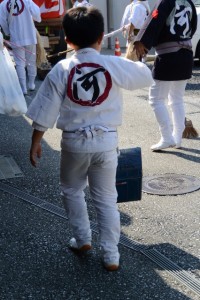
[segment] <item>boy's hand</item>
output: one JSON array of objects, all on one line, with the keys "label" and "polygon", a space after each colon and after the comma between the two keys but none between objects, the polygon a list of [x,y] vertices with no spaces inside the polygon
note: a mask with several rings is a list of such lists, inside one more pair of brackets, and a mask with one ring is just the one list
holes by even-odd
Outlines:
[{"label": "boy's hand", "polygon": [[32,143],[30,151],[30,160],[31,164],[35,167],[37,166],[37,158],[41,158],[42,154],[42,148],[40,143]]},{"label": "boy's hand", "polygon": [[34,129],[32,137],[32,142],[30,150],[30,160],[31,164],[35,167],[37,166],[37,158],[41,158],[42,154],[41,140],[44,134],[44,132]]},{"label": "boy's hand", "polygon": [[145,57],[148,51],[148,50],[140,41],[136,41],[135,43],[134,41],[134,48],[136,51],[137,57],[140,58]]}]

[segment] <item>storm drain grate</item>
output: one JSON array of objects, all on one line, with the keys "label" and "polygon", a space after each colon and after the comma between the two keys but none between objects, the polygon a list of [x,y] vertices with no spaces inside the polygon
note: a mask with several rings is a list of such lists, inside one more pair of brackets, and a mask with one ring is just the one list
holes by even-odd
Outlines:
[{"label": "storm drain grate", "polygon": [[170,260],[155,249],[152,248],[152,249],[141,251],[144,255],[153,261],[158,265],[175,277],[178,280],[189,287],[190,289],[199,295],[200,295],[200,281],[194,278],[188,273],[182,269],[177,265]]},{"label": "storm drain grate", "polygon": [[0,190],[1,190],[19,198],[34,205],[52,213],[59,216],[64,218],[67,219],[66,213],[64,209],[61,208],[46,201],[39,198],[26,193],[18,189],[4,183],[0,182]]},{"label": "storm drain grate", "polygon": [[5,179],[21,177],[23,177],[23,173],[22,172],[12,157],[8,155],[0,155],[0,180]]},{"label": "storm drain grate", "polygon": [[167,174],[166,174],[150,176],[143,177],[142,187],[142,191],[149,194],[166,195],[176,195],[189,193],[197,190],[200,189],[200,179],[193,176],[178,174],[169,173]]},{"label": "storm drain grate", "polygon": [[[120,244],[124,246],[133,250],[141,253],[168,272],[178,280],[198,295],[200,296],[200,282],[192,276],[159,252],[157,250],[141,244],[134,241],[121,234],[120,240]],[[8,193],[45,210],[66,219],[68,219],[64,209],[50,203],[37,197],[30,195],[18,189],[8,185],[0,182],[0,190]],[[98,225],[91,221],[91,228],[93,232],[98,233]]]}]

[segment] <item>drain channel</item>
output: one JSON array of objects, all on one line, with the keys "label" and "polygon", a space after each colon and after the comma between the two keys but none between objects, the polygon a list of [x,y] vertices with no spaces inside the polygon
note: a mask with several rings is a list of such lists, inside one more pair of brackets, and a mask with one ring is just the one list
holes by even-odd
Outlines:
[{"label": "drain channel", "polygon": [[147,257],[150,259],[165,270],[167,271],[177,279],[188,287],[193,291],[199,295],[200,295],[200,281],[194,278],[188,273],[182,269],[177,265],[170,260],[155,249],[151,248],[153,249],[151,249],[143,251],[142,249],[141,253],[142,253]]},{"label": "drain channel", "polygon": [[[134,241],[121,234],[120,240],[120,244],[124,246],[133,250],[141,253],[168,272],[174,277],[198,295],[200,296],[200,281],[193,277],[187,272],[182,269],[177,265],[170,260],[155,249],[141,244]],[[8,193],[45,210],[63,218],[68,219],[64,209],[50,203],[37,197],[30,195],[18,189],[6,184],[0,182],[0,190]],[[91,227],[92,231],[98,234],[98,228],[96,223],[91,222]]]}]

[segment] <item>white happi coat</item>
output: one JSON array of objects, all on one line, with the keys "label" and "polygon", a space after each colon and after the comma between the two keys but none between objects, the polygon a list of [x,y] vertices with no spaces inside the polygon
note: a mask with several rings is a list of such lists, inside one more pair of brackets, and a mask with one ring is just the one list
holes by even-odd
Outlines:
[{"label": "white happi coat", "polygon": [[[34,26],[34,20],[38,22],[41,22],[40,10],[38,6],[31,0],[15,0],[14,6],[12,3],[13,0],[4,0],[0,5],[0,25],[2,26],[3,30],[6,35],[10,35],[10,42],[13,43],[11,47],[20,46],[24,46],[37,44],[35,24]],[[13,10],[12,15],[10,12]]]},{"label": "white happi coat", "polygon": [[130,18],[133,6],[136,1],[137,3],[137,0],[134,0],[134,1],[126,6],[124,12],[120,25],[120,27],[122,27],[129,24],[130,22],[129,23],[129,18]]},{"label": "white happi coat", "polygon": [[[122,122],[122,93],[121,88],[131,90],[149,87],[153,82],[150,69],[144,64],[140,62],[135,63],[124,58],[113,56],[103,55],[91,48],[86,48],[77,51],[71,58],[60,61],[51,71],[46,77],[37,94],[31,103],[28,109],[27,116],[36,123],[45,128],[52,128],[57,121],[57,127],[65,132],[71,132],[73,138],[73,132],[79,131],[83,128],[96,128],[105,131],[114,131]],[[103,150],[108,151],[117,146],[117,139],[115,133],[113,144],[110,139],[105,144],[101,143],[93,148],[87,149],[82,145],[80,149],[72,150],[78,152],[99,151]],[[109,138],[113,134],[110,132]]]},{"label": "white happi coat", "polygon": [[140,29],[143,25],[147,17],[147,16],[150,12],[150,8],[148,2],[149,1],[136,1],[133,6],[131,10],[130,16],[129,19],[129,23],[132,23],[133,25],[136,29]]}]

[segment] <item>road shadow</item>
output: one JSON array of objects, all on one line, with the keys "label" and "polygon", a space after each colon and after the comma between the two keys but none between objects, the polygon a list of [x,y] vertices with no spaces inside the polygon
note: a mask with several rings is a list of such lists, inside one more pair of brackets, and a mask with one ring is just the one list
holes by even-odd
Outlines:
[{"label": "road shadow", "polygon": [[[161,153],[165,155],[169,155],[168,154],[182,158],[186,160],[192,161],[196,163],[200,163],[200,150],[198,149],[193,148],[185,147],[182,146],[181,148],[176,150],[177,149],[166,150],[168,149],[158,151],[156,152]],[[190,140],[200,141],[200,137],[191,139]]]},{"label": "road shadow", "polygon": [[[98,299],[102,300],[129,299],[133,300],[172,299],[191,300],[190,292],[186,289],[173,278],[166,274],[162,275],[162,269],[143,254],[120,245],[121,265],[119,272],[109,273],[102,267],[97,233],[92,235],[94,248],[90,256],[82,258],[76,256],[66,247],[71,234],[70,228],[66,220],[25,202],[17,197],[0,191],[0,228],[0,245],[1,251],[0,270],[0,281],[1,287],[0,296],[1,300],[21,299],[48,300],[64,300],[68,299],[79,300],[93,300]],[[0,124],[1,128],[0,137],[0,154],[12,155],[25,177],[6,180],[2,181],[27,193],[45,200],[57,206],[62,207],[59,186],[59,169],[60,151],[54,149],[43,140],[43,155],[39,168],[35,169],[29,163],[29,152],[32,128],[24,117],[13,118],[0,115]],[[183,270],[196,269],[197,258],[169,244],[150,245],[150,247],[156,248],[173,258],[178,257]],[[127,226],[131,224],[132,220],[128,214],[122,213],[122,224]],[[89,199],[87,199],[91,220],[95,222],[96,218]],[[54,136],[51,141],[54,143]]]}]

